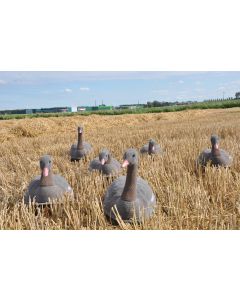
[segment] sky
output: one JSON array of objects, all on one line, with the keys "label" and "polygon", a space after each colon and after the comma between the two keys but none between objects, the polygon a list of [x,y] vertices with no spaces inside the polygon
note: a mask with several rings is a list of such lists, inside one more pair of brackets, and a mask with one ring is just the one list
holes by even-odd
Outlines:
[{"label": "sky", "polygon": [[190,71],[186,72],[160,71],[147,71],[139,72],[121,71],[93,72],[47,71],[36,72],[30,71],[23,72],[17,71],[0,71],[0,110],[5,109],[36,108],[62,106],[76,106],[101,104],[117,106],[121,104],[142,103],[149,101],[200,101],[208,99],[227,97],[234,97],[236,92],[240,90],[240,72],[206,72]]}]

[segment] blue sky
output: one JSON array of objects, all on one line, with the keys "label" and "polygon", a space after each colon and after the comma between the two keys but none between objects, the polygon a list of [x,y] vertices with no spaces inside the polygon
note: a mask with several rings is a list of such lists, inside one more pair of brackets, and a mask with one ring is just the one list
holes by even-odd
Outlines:
[{"label": "blue sky", "polygon": [[199,72],[195,71],[189,72],[175,72],[171,71],[151,72],[143,71],[145,72],[71,72],[67,71],[59,72],[21,72],[0,72],[0,109],[31,108],[35,108],[59,106],[70,106],[91,105],[103,103],[107,105],[114,105],[136,103],[144,103],[155,100],[164,101],[186,101],[184,100],[200,101],[212,98],[221,98],[224,91],[225,97],[234,97],[236,91],[240,91],[240,72]]}]

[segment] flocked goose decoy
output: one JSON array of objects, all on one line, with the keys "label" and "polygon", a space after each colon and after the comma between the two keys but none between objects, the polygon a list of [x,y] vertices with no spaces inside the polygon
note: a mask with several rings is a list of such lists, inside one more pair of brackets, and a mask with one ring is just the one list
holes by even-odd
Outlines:
[{"label": "flocked goose decoy", "polygon": [[216,135],[212,135],[211,138],[211,145],[212,145],[211,149],[205,149],[199,156],[197,160],[197,166],[201,166],[203,167],[207,166],[208,162],[211,166],[220,166],[227,167],[231,166],[233,160],[231,156],[224,150],[219,148],[219,137]]},{"label": "flocked goose decoy", "polygon": [[53,174],[52,171],[52,159],[48,154],[40,158],[40,163],[41,175],[34,178],[29,185],[24,197],[24,202],[27,204],[33,201],[39,204],[45,204],[52,200],[57,199],[61,197],[65,194],[73,195],[73,191],[68,183],[62,176]]},{"label": "flocked goose decoy", "polygon": [[90,162],[89,171],[98,170],[104,174],[105,175],[114,175],[118,174],[121,170],[121,165],[117,160],[112,157],[111,153],[107,149],[103,149],[99,154],[99,156],[100,157],[96,158]]},{"label": "flocked goose decoy", "polygon": [[71,161],[78,161],[83,158],[90,152],[91,152],[92,148],[90,144],[86,142],[83,141],[83,127],[78,127],[78,143],[71,146],[70,153],[71,157]]},{"label": "flocked goose decoy", "polygon": [[112,220],[116,221],[115,215],[112,209],[116,206],[118,212],[123,220],[129,222],[135,216],[137,221],[141,222],[142,219],[149,219],[153,214],[156,203],[156,199],[154,194],[151,188],[146,181],[141,178],[142,177],[137,177],[138,163],[138,155],[136,149],[129,149],[125,152],[124,157],[123,167],[127,167],[127,176],[121,176],[112,183],[108,189],[105,195],[103,204],[104,210],[105,215]]},{"label": "flocked goose decoy", "polygon": [[148,144],[146,144],[140,149],[140,153],[143,154],[150,154],[148,155],[157,154],[163,154],[163,150],[161,148],[159,144],[157,144],[155,140],[151,139],[150,139]]}]

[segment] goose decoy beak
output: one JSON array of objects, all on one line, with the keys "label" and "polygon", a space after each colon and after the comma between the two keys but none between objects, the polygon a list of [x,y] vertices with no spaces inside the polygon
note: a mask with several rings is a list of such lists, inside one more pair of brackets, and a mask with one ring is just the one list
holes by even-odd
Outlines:
[{"label": "goose decoy beak", "polygon": [[46,167],[44,167],[42,172],[44,177],[47,177],[49,174],[49,169]]},{"label": "goose decoy beak", "polygon": [[104,165],[105,163],[105,159],[101,159],[100,163],[101,161],[101,165]]},{"label": "goose decoy beak", "polygon": [[129,164],[128,160],[124,160],[123,164],[122,165],[123,168],[128,166]]}]

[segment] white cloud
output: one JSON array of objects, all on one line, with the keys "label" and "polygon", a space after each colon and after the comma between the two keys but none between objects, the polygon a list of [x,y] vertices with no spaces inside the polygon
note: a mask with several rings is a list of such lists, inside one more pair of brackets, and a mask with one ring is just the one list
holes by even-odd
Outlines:
[{"label": "white cloud", "polygon": [[199,100],[203,99],[207,99],[208,97],[204,95],[198,95],[193,97],[196,99],[201,99]]},{"label": "white cloud", "polygon": [[235,81],[231,81],[230,84],[239,86],[240,84],[240,80],[233,80]]},{"label": "white cloud", "polygon": [[179,80],[178,83],[183,84],[185,82],[183,80]]},{"label": "white cloud", "polygon": [[160,95],[167,95],[169,91],[166,89],[161,89],[157,90],[152,90],[153,93],[156,93]]},{"label": "white cloud", "polygon": [[47,90],[45,90],[41,92],[42,94],[49,95],[51,94],[51,92]]},{"label": "white cloud", "polygon": [[176,99],[179,100],[186,100],[187,98],[187,96],[185,95],[180,95],[182,96],[177,96]]},{"label": "white cloud", "polygon": [[5,85],[7,82],[5,80],[1,80],[0,78],[0,85]]},{"label": "white cloud", "polygon": [[222,86],[220,87],[218,87],[217,91],[218,90],[222,91],[226,89],[226,87]]},{"label": "white cloud", "polygon": [[67,93],[72,93],[72,89],[66,88],[64,91]]},{"label": "white cloud", "polygon": [[201,92],[205,90],[202,88],[197,88],[195,89],[194,90],[194,91],[199,92]]},{"label": "white cloud", "polygon": [[183,91],[179,91],[178,94],[187,95],[188,94],[188,90],[181,90]]},{"label": "white cloud", "polygon": [[83,91],[89,91],[91,89],[87,87],[80,87],[80,90]]}]

